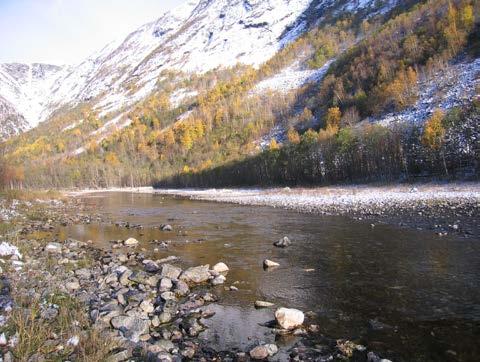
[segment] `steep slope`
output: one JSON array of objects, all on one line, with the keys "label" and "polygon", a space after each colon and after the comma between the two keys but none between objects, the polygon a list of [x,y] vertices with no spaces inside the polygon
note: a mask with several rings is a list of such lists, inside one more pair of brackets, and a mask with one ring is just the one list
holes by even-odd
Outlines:
[{"label": "steep slope", "polygon": [[294,39],[309,27],[315,18],[317,22],[327,14],[336,15],[348,12],[365,12],[366,16],[390,9],[398,0],[379,1],[373,0],[341,1],[319,0],[189,0],[177,8],[166,13],[157,20],[141,27],[120,41],[112,42],[77,65],[63,68],[38,64],[29,65],[17,64],[5,64],[0,67],[0,95],[7,99],[29,123],[30,128],[49,118],[54,111],[67,104],[71,106],[88,102],[102,116],[115,117],[117,112],[128,108],[151,93],[154,89],[163,71],[173,69],[188,73],[203,73],[217,67],[226,67],[241,63],[257,66],[270,58],[282,47]]},{"label": "steep slope", "polygon": [[[0,132],[8,127],[11,131],[7,134],[14,134],[29,128],[35,127],[42,118],[42,114],[46,109],[51,91],[51,86],[62,68],[57,66],[37,63],[29,64],[10,63],[8,64],[0,64],[0,95],[3,99],[2,102],[4,111],[0,115]],[[17,124],[15,119],[21,119],[26,120],[26,124],[24,121]],[[13,114],[18,114],[15,118],[11,118]]]}]

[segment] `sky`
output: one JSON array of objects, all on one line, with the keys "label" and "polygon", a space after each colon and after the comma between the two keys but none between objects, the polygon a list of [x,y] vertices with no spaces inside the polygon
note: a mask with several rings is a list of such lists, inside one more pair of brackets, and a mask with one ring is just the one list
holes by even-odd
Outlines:
[{"label": "sky", "polygon": [[184,0],[0,0],[0,63],[7,62],[31,63],[35,62],[61,65],[66,64],[77,64],[94,52],[102,48],[111,41],[124,37],[137,28],[144,24],[157,19],[166,11],[181,4]]}]

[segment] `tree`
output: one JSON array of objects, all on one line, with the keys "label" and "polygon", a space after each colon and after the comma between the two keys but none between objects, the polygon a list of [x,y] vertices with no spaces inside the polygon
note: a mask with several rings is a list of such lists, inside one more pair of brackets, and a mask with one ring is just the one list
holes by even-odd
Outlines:
[{"label": "tree", "polygon": [[431,149],[436,150],[440,149],[443,144],[446,131],[442,124],[444,117],[444,113],[440,110],[435,110],[431,117],[426,121],[422,137],[423,144]]},{"label": "tree", "polygon": [[438,151],[442,149],[441,153],[442,161],[444,168],[445,174],[448,175],[448,171],[445,158],[445,153],[443,147],[445,141],[445,137],[446,131],[444,125],[443,127],[444,113],[440,110],[435,110],[431,117],[426,121],[422,137],[422,141],[424,145],[433,150]]},{"label": "tree", "polygon": [[338,131],[342,117],[342,114],[339,107],[332,107],[328,109],[325,119],[326,126],[325,128],[329,130],[331,130]]}]

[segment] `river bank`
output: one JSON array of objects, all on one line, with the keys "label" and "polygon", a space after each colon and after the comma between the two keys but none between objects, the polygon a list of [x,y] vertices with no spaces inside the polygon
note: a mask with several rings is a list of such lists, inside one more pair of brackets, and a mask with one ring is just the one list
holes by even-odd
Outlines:
[{"label": "river bank", "polygon": [[406,184],[370,186],[339,186],[312,188],[233,189],[154,189],[149,187],[135,188],[115,188],[103,190],[84,190],[67,192],[71,197],[100,192],[117,192],[154,193],[207,201],[230,203],[244,205],[267,206],[323,215],[338,215],[351,217],[357,220],[369,220],[373,226],[377,223],[385,223],[420,229],[431,230],[439,236],[444,236],[451,233],[467,237],[480,237],[480,183],[452,183],[442,184],[430,183],[410,185]]}]

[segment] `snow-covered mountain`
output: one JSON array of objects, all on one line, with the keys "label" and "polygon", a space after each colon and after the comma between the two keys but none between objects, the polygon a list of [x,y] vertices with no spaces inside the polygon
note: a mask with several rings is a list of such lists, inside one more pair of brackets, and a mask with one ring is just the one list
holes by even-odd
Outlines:
[{"label": "snow-covered mountain", "polygon": [[[90,101],[102,116],[121,110],[144,98],[153,90],[163,70],[174,69],[186,72],[203,72],[222,66],[230,66],[239,63],[258,65],[271,57],[285,44],[298,36],[314,19],[319,20],[325,11],[333,8],[337,11],[364,11],[372,7],[379,8],[379,0],[356,0],[352,1],[334,0],[189,0],[177,8],[164,14],[157,20],[141,27],[122,40],[112,42],[77,65],[65,67],[37,64],[4,64],[0,66],[0,95],[10,103],[9,114],[16,112],[19,119],[24,118],[28,123],[18,124],[18,131],[35,126],[49,117],[53,111],[64,105]],[[389,9],[398,0],[383,0],[383,9]],[[7,117],[0,113],[0,129]]]}]

